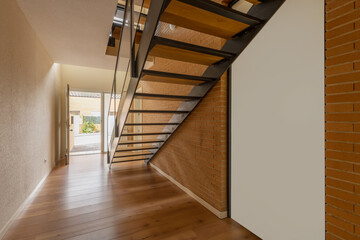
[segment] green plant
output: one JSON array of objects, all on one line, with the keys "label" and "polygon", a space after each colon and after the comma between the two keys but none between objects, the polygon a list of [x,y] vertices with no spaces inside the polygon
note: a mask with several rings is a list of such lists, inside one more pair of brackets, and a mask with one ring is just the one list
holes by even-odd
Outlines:
[{"label": "green plant", "polygon": [[95,129],[95,124],[93,122],[89,123],[88,121],[84,121],[82,125],[82,132],[85,133],[93,133]]}]

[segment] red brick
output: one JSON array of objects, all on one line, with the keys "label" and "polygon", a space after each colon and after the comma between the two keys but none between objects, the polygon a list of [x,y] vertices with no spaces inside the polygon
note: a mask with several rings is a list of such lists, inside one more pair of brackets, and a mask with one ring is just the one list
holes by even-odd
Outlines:
[{"label": "red brick", "polygon": [[336,27],[338,27],[344,24],[358,20],[359,14],[359,10],[355,10],[348,13],[339,17],[334,20],[330,21],[326,23],[325,27],[327,31],[332,29]]},{"label": "red brick", "polygon": [[327,222],[349,232],[355,232],[355,225],[351,223],[346,222],[338,218],[334,217],[330,215],[326,215],[325,219],[326,221]]},{"label": "red brick", "polygon": [[332,234],[333,233],[326,232],[326,240],[343,240],[338,237]]},{"label": "red brick", "polygon": [[331,142],[327,141],[325,143],[325,149],[330,150],[334,150],[346,152],[354,152],[354,144],[350,143],[335,142]]},{"label": "red brick", "polygon": [[352,73],[348,73],[340,75],[329,77],[327,77],[325,81],[327,85],[329,84],[342,83],[356,81],[360,81],[360,72],[356,72]]},{"label": "red brick", "polygon": [[[352,72],[354,69],[354,64],[352,63],[348,63],[346,64],[338,65],[330,67],[327,67],[325,71],[327,77],[328,77],[335,74],[340,74]],[[360,66],[359,67],[360,69]]]},{"label": "red brick", "polygon": [[358,144],[354,144],[354,152],[360,153],[360,145]]},{"label": "red brick", "polygon": [[350,212],[345,211],[340,209],[338,209],[329,205],[327,205],[326,208],[326,213],[328,213],[336,217],[344,220],[348,222],[352,223],[356,225],[360,225],[360,216],[357,215]]},{"label": "red brick", "polygon": [[346,161],[354,163],[360,163],[360,154],[356,153],[350,153],[338,151],[326,150],[325,152],[326,157],[329,159],[339,160]]},{"label": "red brick", "polygon": [[355,7],[356,6],[352,3],[354,2],[349,2],[349,3],[340,7],[333,11],[332,11],[327,14],[326,15],[326,21],[330,21],[343,15],[347,13],[352,11]]},{"label": "red brick", "polygon": [[[354,43],[349,43],[338,47],[332,48],[328,50],[326,50],[326,58],[329,58],[337,56],[346,54],[347,53],[353,52],[355,50],[355,46]],[[328,66],[335,65],[333,64],[328,64]]]},{"label": "red brick", "polygon": [[326,4],[326,13],[329,13],[335,10],[335,9],[340,7],[348,3],[353,2],[355,1],[353,0],[333,0],[335,1],[331,1],[331,2]]},{"label": "red brick", "polygon": [[331,160],[327,159],[325,163],[327,168],[331,168],[340,170],[352,172],[354,169],[354,164],[347,162],[336,160]]},{"label": "red brick", "polygon": [[[326,59],[326,66],[330,66],[337,65],[341,64],[354,62],[356,60],[360,59],[360,52],[355,52],[347,53],[344,49],[343,53],[346,53],[342,55]],[[354,45],[355,44],[349,44],[352,45],[351,48],[352,50]],[[332,52],[328,50],[327,55]],[[359,33],[359,37],[360,39],[360,35]],[[332,54],[336,54],[336,51],[335,53]],[[349,51],[351,51],[350,48]],[[345,45],[348,46],[350,45]]]},{"label": "red brick", "polygon": [[350,233],[346,231],[339,228],[338,227],[331,224],[326,224],[326,229],[331,233],[335,234],[335,235],[347,240],[358,240],[360,239],[353,234],[354,233]]},{"label": "red brick", "polygon": [[334,93],[339,93],[352,92],[354,89],[354,84],[352,83],[348,84],[334,85],[327,86],[325,89],[325,93],[328,95]]},{"label": "red brick", "polygon": [[328,103],[325,107],[325,112],[328,113],[340,113],[349,112],[353,112],[354,108],[353,104],[352,103],[338,104],[332,104]]},{"label": "red brick", "polygon": [[332,121],[337,122],[335,121],[346,122],[360,122],[360,114],[358,113],[353,113],[335,114],[329,114],[331,113],[325,115],[326,122],[327,121]]},{"label": "red brick", "polygon": [[326,130],[327,132],[331,131],[340,132],[352,132],[353,130],[354,125],[350,123],[327,123],[325,124]]},{"label": "red brick", "polygon": [[338,103],[355,102],[360,102],[360,94],[358,93],[344,93],[346,94],[342,94],[330,95],[326,96],[326,103]]},{"label": "red brick", "polygon": [[355,185],[347,182],[331,178],[327,177],[326,178],[325,183],[326,181],[326,186],[330,186],[339,189],[344,190],[350,192],[354,192],[355,190]]},{"label": "red brick", "polygon": [[355,64],[354,62],[354,69],[356,70],[360,70],[360,62],[356,62]]},{"label": "red brick", "polygon": [[[327,176],[341,180],[342,180],[355,183],[356,184],[360,184],[360,175],[352,173],[347,172],[339,171],[332,169],[326,169],[326,176]],[[345,199],[344,198],[340,196],[341,199]]]}]

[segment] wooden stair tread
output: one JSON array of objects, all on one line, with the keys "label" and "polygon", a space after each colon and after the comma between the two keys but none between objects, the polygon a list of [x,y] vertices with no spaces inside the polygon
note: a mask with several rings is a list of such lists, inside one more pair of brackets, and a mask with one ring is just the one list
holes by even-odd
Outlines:
[{"label": "wooden stair tread", "polygon": [[150,93],[135,93],[134,96],[134,98],[138,99],[149,100],[154,100],[173,101],[186,101],[197,100],[201,98],[201,97],[190,96],[174,95],[153,94]]},{"label": "wooden stair tread", "polygon": [[129,113],[157,113],[162,114],[160,113],[167,114],[182,114],[189,113],[189,111],[185,111],[171,110],[129,110]]},{"label": "wooden stair tread", "polygon": [[225,59],[233,56],[233,54],[217,50],[199,46],[182,42],[158,37],[154,37],[154,46],[149,53],[150,56],[157,57],[187,62],[198,64],[207,65],[211,65],[215,63]]},{"label": "wooden stair tread", "polygon": [[138,159],[124,160],[117,161],[113,161],[112,164],[121,163],[129,162],[142,161],[146,161],[150,159],[146,158],[140,158]]},{"label": "wooden stair tread", "polygon": [[[198,0],[194,1],[172,0],[167,7],[161,16],[160,20],[167,23],[172,24],[204,33],[227,39],[231,38],[248,27],[260,23],[256,19],[231,9],[232,8],[227,8],[219,4],[210,1]],[[211,7],[212,12],[207,9],[205,10],[204,6]],[[199,6],[195,6],[198,2]]]},{"label": "wooden stair tread", "polygon": [[164,141],[156,139],[154,140],[142,140],[126,141],[121,141],[120,140],[119,145],[128,145],[143,144],[161,143],[165,142]]},{"label": "wooden stair tread", "polygon": [[[121,27],[115,27],[112,33],[112,35],[115,39],[119,40],[120,39]],[[138,30],[135,35],[135,44],[139,44],[143,33],[142,31]]]},{"label": "wooden stair tread", "polygon": [[152,153],[144,153],[140,154],[136,154],[124,155],[115,155],[114,158],[125,158],[136,157],[141,156],[152,155]]},{"label": "wooden stair tread", "polygon": [[122,134],[121,137],[132,136],[139,136],[154,135],[165,135],[172,134],[172,132],[157,132],[153,133],[130,133]]},{"label": "wooden stair tread", "polygon": [[123,152],[136,151],[151,150],[158,149],[158,147],[145,147],[143,148],[121,148],[116,150],[116,152]]},{"label": "wooden stair tread", "polygon": [[159,125],[157,126],[162,125],[178,125],[181,123],[125,123],[125,126],[152,126]]},{"label": "wooden stair tread", "polygon": [[[261,3],[261,1],[259,0],[244,0],[254,5],[257,5]],[[227,5],[228,5],[233,2],[232,6],[233,5],[238,1],[234,2],[233,0],[223,0],[222,2]]]}]

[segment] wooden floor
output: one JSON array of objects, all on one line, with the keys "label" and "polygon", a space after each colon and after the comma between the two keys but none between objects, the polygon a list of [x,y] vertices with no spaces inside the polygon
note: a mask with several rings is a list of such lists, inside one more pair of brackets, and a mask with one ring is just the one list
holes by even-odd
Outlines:
[{"label": "wooden floor", "polygon": [[70,165],[57,167],[49,176],[20,216],[12,225],[3,239],[71,239],[75,240],[88,239],[100,240],[107,239],[166,239],[171,240],[184,239],[220,239],[254,240],[258,238],[230,219],[220,220],[165,178],[157,173],[154,169],[148,168],[142,163],[125,163],[116,165],[110,172],[105,162],[105,156],[99,155],[76,156],[72,157]]}]

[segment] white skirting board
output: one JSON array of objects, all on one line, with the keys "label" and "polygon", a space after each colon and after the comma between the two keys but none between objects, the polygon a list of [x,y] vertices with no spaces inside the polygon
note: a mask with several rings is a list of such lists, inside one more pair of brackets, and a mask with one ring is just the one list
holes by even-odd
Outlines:
[{"label": "white skirting board", "polygon": [[7,231],[11,225],[17,218],[27,205],[32,198],[33,196],[40,187],[44,182],[46,178],[47,178],[51,171],[49,173],[45,175],[35,188],[31,193],[20,206],[5,225],[0,231],[0,239],[2,239],[5,235]]},{"label": "white skirting board", "polygon": [[198,196],[190,190],[178,182],[173,178],[164,172],[156,166],[154,164],[150,163],[150,166],[159,172],[159,173],[165,177],[180,188],[182,190],[189,195],[206,208],[214,214],[221,219],[227,218],[227,211],[224,211],[222,212],[218,210],[212,206],[204,200]]}]

